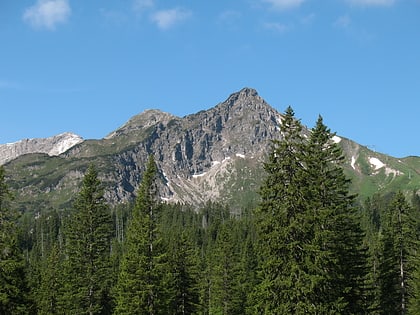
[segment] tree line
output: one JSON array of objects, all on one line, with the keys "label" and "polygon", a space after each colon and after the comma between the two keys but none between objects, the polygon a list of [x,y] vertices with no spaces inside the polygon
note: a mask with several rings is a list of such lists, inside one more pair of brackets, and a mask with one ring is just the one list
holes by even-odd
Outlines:
[{"label": "tree line", "polygon": [[420,314],[420,255],[419,251],[420,215],[420,197],[414,192],[411,197],[399,192],[386,196],[376,195],[359,204],[355,196],[349,192],[349,181],[342,171],[343,156],[339,145],[332,141],[333,135],[320,116],[309,135],[302,134],[303,127],[290,106],[284,113],[279,132],[279,140],[274,141],[264,166],[266,173],[261,187],[259,204],[236,213],[223,204],[209,202],[198,209],[185,205],[163,203],[159,198],[156,164],[151,154],[134,203],[111,206],[105,201],[103,189],[94,164],[88,167],[72,208],[67,211],[40,210],[34,219],[13,209],[13,195],[7,186],[4,168],[0,167],[0,314],[253,314]]}]

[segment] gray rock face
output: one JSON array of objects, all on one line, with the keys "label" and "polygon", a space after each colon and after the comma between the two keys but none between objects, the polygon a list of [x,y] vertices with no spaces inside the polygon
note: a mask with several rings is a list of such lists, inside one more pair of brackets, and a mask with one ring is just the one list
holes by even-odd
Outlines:
[{"label": "gray rock face", "polygon": [[13,143],[4,144],[0,145],[0,165],[4,164],[22,155],[33,153],[45,153],[51,156],[55,156],[59,155],[63,153],[75,145],[83,141],[81,137],[75,134],[71,133],[63,133],[52,137],[44,138],[26,139]]},{"label": "gray rock face", "polygon": [[[43,139],[24,140],[10,148],[0,147],[0,155],[4,161],[25,153],[42,152],[52,155],[61,154],[55,158],[42,155],[25,155],[5,165],[11,187],[19,191],[20,208],[29,209],[34,204],[40,204],[46,207],[68,207],[77,192],[87,166],[92,163],[96,165],[105,189],[105,198],[113,204],[134,199],[149,155],[153,154],[157,163],[160,181],[159,193],[162,200],[197,205],[210,200],[225,202],[238,208],[256,200],[258,187],[264,177],[263,164],[271,147],[271,140],[280,139],[281,114],[265,102],[253,89],[246,88],[229,96],[227,100],[207,110],[180,118],[157,110],[148,110],[133,117],[126,123],[103,139],[82,141],[80,137],[69,135]],[[353,178],[355,192],[361,191],[361,187],[368,187],[367,193],[378,189],[394,189],[394,183],[409,181],[411,191],[420,187],[419,158],[401,160],[376,153],[347,139],[335,136],[331,139],[344,148],[346,174]],[[310,132],[305,128],[304,133]]]},{"label": "gray rock face", "polygon": [[[181,118],[155,110],[149,110],[130,119],[127,123],[106,137],[107,140],[117,142],[125,137],[130,143],[135,143],[134,147],[116,154],[112,156],[112,163],[116,169],[114,178],[109,181],[125,183],[108,194],[108,198],[116,201],[128,199],[137,187],[140,180],[139,176],[149,154],[154,154],[159,168],[162,181],[161,190],[161,197],[165,200],[177,202],[200,203],[212,199],[220,198],[228,192],[226,185],[230,178],[237,176],[236,165],[238,161],[252,163],[263,159],[270,145],[270,139],[279,138],[279,126],[281,122],[281,115],[261,98],[254,89],[245,88],[237,93],[232,94],[226,101],[208,110],[204,111]],[[81,153],[74,151],[75,156]],[[71,150],[68,155],[73,155]]]},{"label": "gray rock face", "polygon": [[[230,197],[232,189],[249,189],[245,187],[235,187],[239,174],[247,168],[249,172],[253,171],[257,162],[261,164],[270,146],[270,139],[278,138],[281,115],[263,100],[254,89],[245,88],[229,96],[227,100],[207,110],[181,118],[158,110],[148,110],[131,118],[128,122],[101,140],[83,142],[66,152],[63,157],[73,160],[92,159],[103,165],[103,179],[106,184],[106,198],[113,203],[130,200],[134,197],[149,155],[153,154],[157,163],[161,181],[160,194],[164,201],[198,204],[211,200],[223,200]],[[246,177],[254,176],[247,172]]]}]

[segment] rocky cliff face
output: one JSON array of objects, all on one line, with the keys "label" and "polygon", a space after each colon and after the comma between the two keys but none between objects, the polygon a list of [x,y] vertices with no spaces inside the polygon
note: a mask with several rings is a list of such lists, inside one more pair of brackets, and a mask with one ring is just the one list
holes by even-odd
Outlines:
[{"label": "rocky cliff face", "polygon": [[[117,201],[131,199],[141,178],[140,174],[149,154],[154,154],[159,168],[162,182],[161,193],[164,200],[176,202],[199,203],[216,198],[223,199],[228,198],[225,183],[229,182],[237,175],[235,169],[239,159],[241,164],[254,164],[262,159],[268,148],[270,139],[278,138],[278,132],[281,121],[281,115],[261,98],[254,89],[245,88],[237,93],[232,94],[227,100],[208,110],[181,118],[156,110],[149,110],[132,118],[124,125],[107,136],[104,140],[96,144],[101,146],[101,150],[106,151],[112,146],[122,148],[119,152],[115,152],[107,159],[114,169],[108,176],[110,182],[120,182],[124,185],[107,192],[108,198]],[[66,153],[66,157],[97,156],[98,152],[91,149],[91,145],[87,141],[83,145],[74,147]]]},{"label": "rocky cliff face", "polygon": [[[262,166],[270,147],[271,140],[280,138],[279,128],[283,117],[259,96],[255,90],[246,88],[229,96],[227,100],[209,109],[182,118],[156,110],[148,110],[130,119],[127,123],[100,140],[74,141],[78,143],[58,156],[52,156],[51,152],[62,152],[57,144],[44,149],[44,154],[25,155],[6,164],[6,173],[10,174],[9,183],[20,196],[21,208],[30,210],[34,203],[39,207],[67,207],[77,191],[87,166],[92,163],[98,167],[101,179],[105,186],[105,196],[112,203],[133,200],[149,155],[153,154],[158,165],[161,198],[166,201],[198,204],[211,200],[221,201],[241,207],[256,199],[259,185],[264,177]],[[345,171],[353,181],[353,191],[371,193],[403,187],[411,191],[420,189],[420,158],[397,159],[372,151],[347,139],[335,136],[333,140],[340,144],[343,149],[346,159]]]},{"label": "rocky cliff face", "polygon": [[0,145],[0,165],[4,164],[22,155],[34,153],[43,153],[47,154],[51,156],[56,156],[62,154],[73,146],[83,141],[81,137],[75,134],[71,133],[62,133],[62,134],[48,138],[44,138],[26,139],[13,143],[4,144]]}]

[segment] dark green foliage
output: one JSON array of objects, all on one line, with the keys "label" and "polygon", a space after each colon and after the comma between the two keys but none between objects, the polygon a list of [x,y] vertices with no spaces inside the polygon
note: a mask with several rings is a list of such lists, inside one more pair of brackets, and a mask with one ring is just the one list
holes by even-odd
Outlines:
[{"label": "dark green foliage", "polygon": [[410,257],[410,262],[412,265],[412,272],[409,278],[408,283],[410,291],[410,299],[408,302],[408,314],[419,314],[420,306],[420,197],[415,191],[412,198],[413,222],[415,234],[413,241],[413,246]]},{"label": "dark green foliage", "polygon": [[65,262],[65,293],[63,297],[67,313],[76,314],[105,314],[110,312],[108,303],[110,299],[111,276],[110,253],[112,232],[111,217],[110,211],[104,200],[103,193],[96,169],[91,165],[86,172],[81,189],[74,205],[74,212],[71,216],[65,229],[66,253],[67,258]]},{"label": "dark green foliage", "polygon": [[64,281],[62,273],[63,261],[62,254],[58,244],[54,244],[49,251],[48,256],[40,264],[40,281],[36,296],[37,307],[38,311],[37,314],[58,314],[56,315],[66,313],[65,303],[63,303],[62,297],[64,293],[63,290]]},{"label": "dark green foliage", "polygon": [[300,189],[304,184],[304,165],[302,164],[304,152],[304,146],[302,134],[302,125],[295,119],[293,111],[289,106],[282,121],[281,130],[282,140],[273,142],[273,149],[265,165],[268,176],[261,188],[261,195],[262,201],[256,212],[259,238],[260,273],[261,283],[257,286],[253,298],[253,314],[286,314],[306,311],[302,301],[308,296],[302,284],[311,282],[303,267],[306,249],[302,246],[309,241],[308,226],[305,220],[304,200]]},{"label": "dark green foliage", "polygon": [[157,219],[161,208],[157,193],[156,176],[157,169],[153,157],[150,156],[138,193],[132,219],[128,227],[124,249],[116,291],[116,314],[167,314],[167,310],[168,302],[166,294],[165,278],[167,270],[165,252],[157,223]]},{"label": "dark green foliage", "polygon": [[410,304],[410,293],[416,291],[417,283],[410,280],[415,278],[416,272],[418,268],[418,232],[416,228],[416,216],[411,207],[402,193],[398,192],[390,204],[387,215],[387,221],[383,229],[382,252],[382,258],[380,268],[380,309],[383,314],[405,314],[407,311],[407,304]]},{"label": "dark green foliage", "polygon": [[22,241],[22,245],[27,253],[28,275],[28,279],[31,289],[31,299],[33,303],[33,307],[37,312],[37,314],[63,314],[65,310],[61,307],[60,302],[62,300],[64,279],[63,276],[63,238],[61,232],[61,218],[57,211],[48,212],[37,213],[34,222],[27,222],[28,219],[21,223],[27,232],[21,235]]},{"label": "dark green foliage", "polygon": [[8,187],[5,182],[5,177],[4,168],[0,165],[0,314],[26,314],[27,310],[27,291],[26,287],[24,263],[22,254],[17,242],[17,213],[11,209],[9,203],[12,197]]},{"label": "dark green foliage", "polygon": [[333,312],[339,310],[343,314],[362,314],[367,307],[365,299],[367,295],[365,291],[367,271],[367,257],[366,252],[362,245],[364,236],[355,206],[355,196],[349,193],[349,181],[345,176],[342,169],[342,165],[344,158],[340,147],[331,140],[333,135],[323,122],[320,116],[311,134],[305,159],[307,168],[306,175],[308,192],[306,197],[312,222],[314,239],[312,243],[314,249],[311,268],[315,268],[311,272],[315,274],[319,282],[315,284],[316,300],[321,302],[320,308],[325,312]]},{"label": "dark green foliage", "polygon": [[188,207],[184,207],[180,205],[163,205],[159,223],[160,228],[167,252],[168,269],[167,274],[169,310],[167,314],[198,314],[200,307],[200,280],[201,272],[199,243],[201,243],[201,222],[197,213]]},{"label": "dark green foliage", "polygon": [[293,110],[289,107],[286,112],[281,127],[282,139],[274,143],[274,147],[265,166],[268,176],[261,190],[262,201],[257,213],[258,227],[260,243],[260,273],[261,281],[253,296],[255,302],[254,313],[275,314],[297,313],[326,314],[361,314],[365,306],[366,256],[362,248],[363,234],[355,216],[354,197],[349,194],[349,182],[345,177],[340,165],[343,159],[340,148],[331,140],[332,135],[320,118],[307,141],[301,134],[302,126],[294,117]]},{"label": "dark green foliage", "polygon": [[238,234],[236,222],[228,220],[220,227],[219,232],[211,254],[210,265],[208,269],[210,273],[210,293],[209,314],[221,314],[225,315],[232,314],[244,314],[245,300],[242,300],[243,296],[241,295],[240,260],[239,244],[235,238]]},{"label": "dark green foliage", "polygon": [[169,272],[171,276],[169,285],[170,293],[170,314],[197,314],[199,309],[199,295],[200,291],[199,284],[200,269],[198,249],[192,241],[191,236],[185,229],[183,232],[177,232],[173,234],[173,238],[169,239]]},{"label": "dark green foliage", "polygon": [[[334,136],[319,117],[314,129],[309,132],[295,119],[293,110],[289,107],[282,119],[280,138],[272,143],[272,149],[264,166],[266,173],[260,190],[261,202],[256,209],[241,209],[241,202],[232,208],[210,201],[198,210],[186,205],[161,204],[157,184],[159,171],[151,155],[134,204],[120,204],[109,210],[94,166],[88,169],[73,208],[56,210],[47,205],[53,203],[38,204],[36,214],[27,212],[17,221],[17,213],[11,210],[10,194],[5,184],[4,171],[0,167],[0,314],[259,314],[419,314],[420,304],[420,196],[414,191],[409,205],[401,193],[372,196],[363,203],[364,208],[359,212],[355,196],[349,193],[349,182],[342,171],[343,159],[340,147],[330,139]],[[27,298],[25,271],[31,291]],[[60,166],[59,159],[51,159],[52,166]],[[112,164],[101,165],[101,172]]]}]

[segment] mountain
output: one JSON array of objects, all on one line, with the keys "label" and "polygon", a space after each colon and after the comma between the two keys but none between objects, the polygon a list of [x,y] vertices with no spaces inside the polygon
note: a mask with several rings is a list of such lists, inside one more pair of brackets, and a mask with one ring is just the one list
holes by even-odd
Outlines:
[{"label": "mountain", "polygon": [[[282,115],[262,99],[254,89],[246,88],[229,96],[227,100],[209,109],[182,118],[157,110],[148,110],[131,118],[128,122],[102,139],[81,141],[56,156],[44,152],[23,155],[5,164],[9,185],[17,191],[21,210],[33,211],[40,208],[62,208],[68,206],[77,191],[85,171],[91,162],[98,167],[101,179],[104,184],[106,199],[115,204],[133,199],[149,155],[154,154],[158,166],[160,181],[160,196],[164,201],[200,204],[210,200],[223,201],[237,208],[248,205],[258,199],[257,190],[264,176],[263,165],[273,139],[278,139]],[[401,189],[408,192],[420,190],[420,157],[398,159],[373,151],[346,138],[336,136],[332,139],[341,145],[346,159],[345,172],[352,180],[352,189],[363,197],[379,192],[385,193]]]},{"label": "mountain", "polygon": [[34,153],[45,153],[51,156],[57,156],[61,154],[69,149],[73,146],[83,141],[81,137],[75,134],[66,132],[52,137],[46,138],[25,139],[17,142],[5,144],[0,144],[0,165],[12,160],[22,155]]}]

